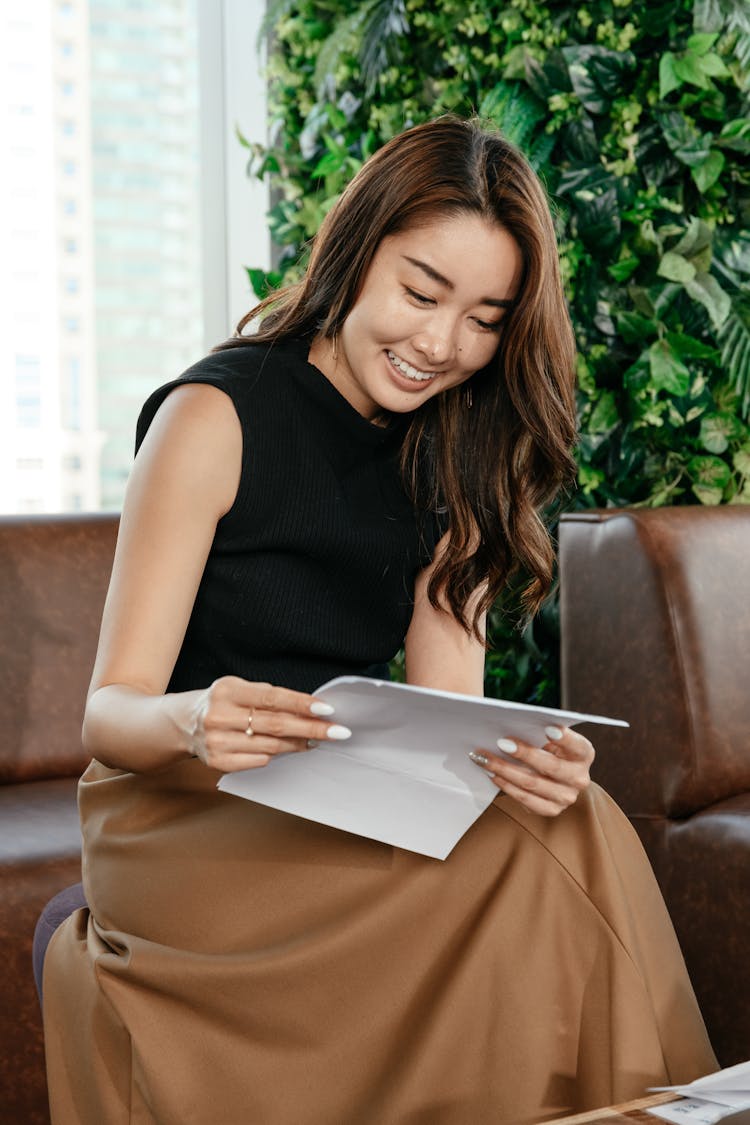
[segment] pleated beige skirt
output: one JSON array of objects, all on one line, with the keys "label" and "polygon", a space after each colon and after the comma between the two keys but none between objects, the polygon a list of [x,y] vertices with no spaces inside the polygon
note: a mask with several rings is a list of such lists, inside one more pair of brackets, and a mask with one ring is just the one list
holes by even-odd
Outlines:
[{"label": "pleated beige skirt", "polygon": [[595,786],[557,820],[528,814],[500,795],[442,863],[268,809],[214,790],[218,775],[191,761],[153,776],[126,774],[93,763],[80,783],[85,887],[91,911],[78,911],[55,933],[45,961],[45,1028],[52,1125],[523,1125],[638,1096],[650,1085],[688,1081],[717,1067],[664,905],[638,840],[619,809]]}]

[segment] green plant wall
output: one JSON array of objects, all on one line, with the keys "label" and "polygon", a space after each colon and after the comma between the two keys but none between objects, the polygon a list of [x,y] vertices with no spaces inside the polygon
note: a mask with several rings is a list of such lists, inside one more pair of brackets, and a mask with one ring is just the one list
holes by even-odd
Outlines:
[{"label": "green plant wall", "polygon": [[[248,270],[257,295],[300,272],[309,240],[346,182],[369,154],[401,129],[447,111],[486,117],[526,152],[548,187],[556,217],[562,264],[579,350],[579,488],[567,506],[749,503],[750,487],[750,6],[746,0],[656,0],[647,4],[613,0],[577,4],[523,0],[370,0],[347,2],[270,0],[267,24],[273,43],[269,65],[272,115],[269,147],[250,146],[250,173],[270,176],[276,200],[269,219],[280,252],[278,269],[271,274]],[[555,600],[521,633],[499,607],[491,621],[495,650],[488,661],[488,692],[508,697],[557,702]]]}]

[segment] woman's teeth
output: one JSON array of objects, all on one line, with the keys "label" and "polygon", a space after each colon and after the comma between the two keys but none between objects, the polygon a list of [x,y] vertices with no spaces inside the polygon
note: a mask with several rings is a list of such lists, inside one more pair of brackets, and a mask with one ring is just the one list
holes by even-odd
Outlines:
[{"label": "woman's teeth", "polygon": [[436,377],[437,372],[430,373],[418,370],[398,357],[391,351],[387,351],[388,357],[394,366],[403,374],[415,381],[428,381]]}]

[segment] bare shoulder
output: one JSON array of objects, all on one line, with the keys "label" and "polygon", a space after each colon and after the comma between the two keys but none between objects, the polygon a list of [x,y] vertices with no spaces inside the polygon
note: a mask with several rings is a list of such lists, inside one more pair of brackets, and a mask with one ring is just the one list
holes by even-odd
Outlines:
[{"label": "bare shoulder", "polygon": [[232,400],[226,392],[209,383],[191,383],[175,387],[158,408],[136,458],[128,487],[131,497],[145,487],[171,501],[175,491],[191,497],[193,504],[206,505],[218,518],[231,508],[238,489],[242,455],[242,429]]},{"label": "bare shoulder", "polygon": [[185,384],[174,388],[159,406],[136,457],[126,491],[112,575],[103,618],[100,642],[90,691],[109,683],[129,684],[154,695],[165,692],[185,631],[219,519],[230,509],[236,496],[242,467],[242,431],[232,401],[222,390],[208,384]]}]

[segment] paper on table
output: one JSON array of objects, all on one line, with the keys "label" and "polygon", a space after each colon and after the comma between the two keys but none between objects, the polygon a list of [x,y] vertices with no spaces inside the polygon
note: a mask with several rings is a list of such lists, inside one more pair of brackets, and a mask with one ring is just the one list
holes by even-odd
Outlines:
[{"label": "paper on table", "polygon": [[486,774],[468,758],[469,751],[483,747],[496,751],[497,737],[519,738],[540,745],[547,741],[543,728],[551,724],[570,726],[584,721],[626,727],[626,722],[585,714],[455,694],[359,677],[341,677],[324,684],[314,695],[335,707],[335,722],[348,726],[354,734],[345,742],[323,742],[311,752],[278,755],[264,768],[225,774],[217,784],[220,790],[324,824],[443,860],[471,825],[499,793]]},{"label": "paper on table", "polygon": [[689,1084],[680,1086],[652,1087],[657,1091],[673,1091],[691,1099],[698,1099],[715,1107],[724,1107],[724,1112],[712,1120],[720,1120],[732,1111],[750,1109],[750,1060],[700,1078]]},{"label": "paper on table", "polygon": [[706,1101],[690,1098],[664,1104],[648,1108],[648,1113],[663,1120],[680,1125],[686,1123],[690,1125],[715,1125],[724,1120],[730,1125],[735,1121],[740,1125],[740,1120],[735,1110]]}]

